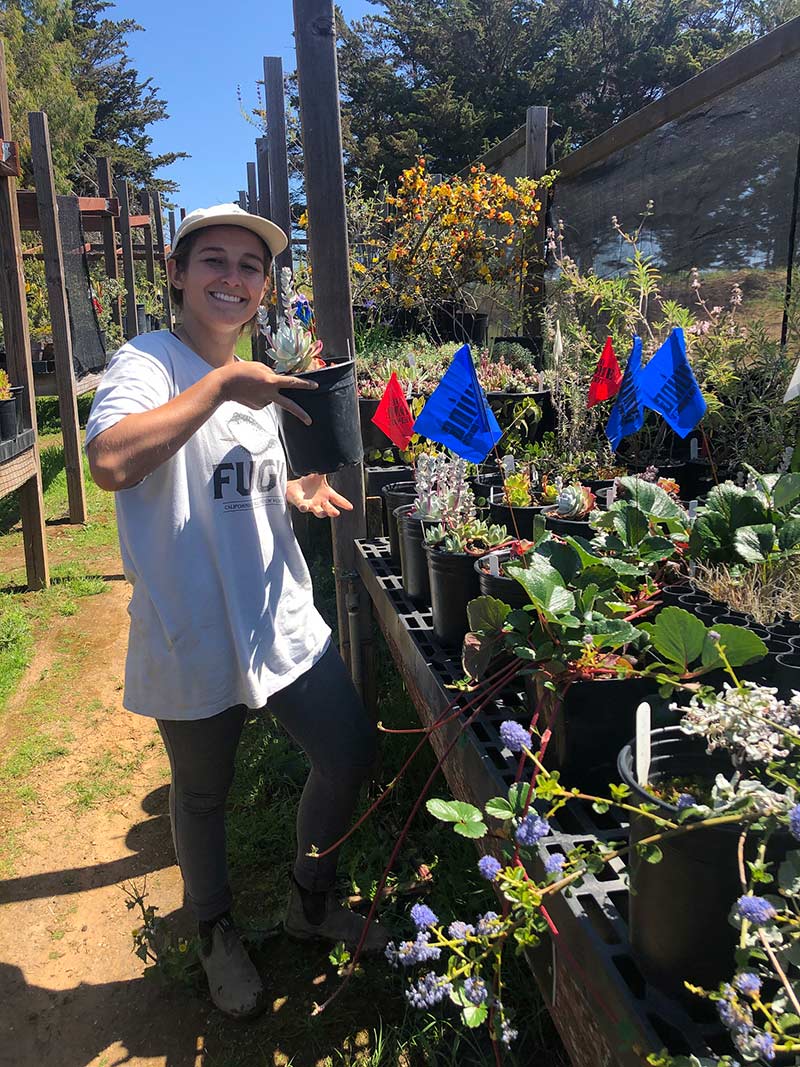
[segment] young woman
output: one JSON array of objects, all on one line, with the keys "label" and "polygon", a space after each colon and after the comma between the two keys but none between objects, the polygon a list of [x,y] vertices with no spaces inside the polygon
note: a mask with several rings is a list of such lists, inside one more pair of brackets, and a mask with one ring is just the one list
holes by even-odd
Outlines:
[{"label": "young woman", "polygon": [[[303,379],[278,375],[265,365],[237,360],[234,345],[266,294],[272,258],[286,248],[286,237],[276,225],[227,204],[187,214],[176,234],[167,267],[173,300],[181,310],[179,328],[142,335],[122,346],[103,376],[87,425],[86,444],[92,476],[101,488],[114,491],[124,572],[133,587],[123,705],[133,712],[156,718],[171,763],[170,811],[174,842],[188,900],[199,922],[201,957],[214,1003],[230,1016],[255,1015],[265,1003],[263,985],[231,922],[223,810],[233,775],[235,753],[248,709],[267,708],[306,752],[312,765],[297,814],[297,851],[285,927],[290,936],[353,943],[362,935],[363,918],[337,904],[332,894],[337,855],[318,860],[308,855],[314,845],[321,851],[347,831],[362,782],[375,758],[375,732],[313,600],[309,574],[291,528],[288,504],[323,518],[352,508],[320,475],[288,481],[275,410],[277,404],[305,422],[311,421],[281,390],[315,388]],[[367,949],[380,950],[389,938],[377,926],[368,932]]]}]

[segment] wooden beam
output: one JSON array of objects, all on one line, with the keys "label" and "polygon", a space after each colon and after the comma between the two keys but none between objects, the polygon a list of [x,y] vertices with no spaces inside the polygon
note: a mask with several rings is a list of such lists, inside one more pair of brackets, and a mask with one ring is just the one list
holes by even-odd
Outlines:
[{"label": "wooden beam", "polygon": [[732,89],[785,59],[800,52],[800,15],[708,68],[622,121],[556,163],[562,178],[572,177],[665,124],[676,119],[706,102]]},{"label": "wooden beam", "polygon": [[[83,228],[97,230],[102,228],[103,221],[108,218],[115,218],[119,216],[119,201],[114,197],[78,197],[80,212],[81,210]],[[16,195],[21,229],[26,230],[39,230],[38,204],[35,191],[25,190],[18,190]]]},{"label": "wooden beam", "polygon": [[[270,207],[272,220],[283,229],[289,240],[288,247],[276,260],[275,276],[279,278],[281,269],[286,266],[292,269],[292,224],[289,187],[285,109],[285,91],[282,61],[280,57],[264,57],[265,106],[267,121],[267,136],[269,153]],[[335,106],[338,116],[338,82],[335,91]]]},{"label": "wooden beam", "polygon": [[180,214],[180,221],[182,222],[185,218],[187,213],[185,208],[181,207],[179,210]]},{"label": "wooden beam", "polygon": [[124,337],[129,340],[138,334],[138,328],[136,308],[136,293],[132,238],[130,223],[130,210],[128,181],[119,180],[115,183],[120,203],[120,232],[122,252],[124,285],[126,289],[124,323]]},{"label": "wooden beam", "polygon": [[[101,228],[103,247],[104,266],[107,277],[115,283],[119,283],[119,276],[116,235],[117,229],[114,217],[109,217],[103,220]],[[96,162],[97,168],[98,190],[103,197],[110,198],[113,188],[110,161],[108,157],[98,157]],[[123,325],[122,300],[120,296],[111,302],[111,317],[113,323],[122,334]],[[117,207],[117,217],[119,217],[119,201],[115,200]]]},{"label": "wooden beam", "polygon": [[[0,311],[3,321],[8,374],[12,384],[24,386],[23,408],[25,428],[37,429],[33,376],[32,372],[25,283],[21,250],[21,237],[17,201],[16,178],[0,174]],[[22,469],[17,472],[27,578],[29,589],[39,589],[49,585],[49,571],[45,530],[39,445],[36,435],[30,457],[27,452],[11,462]],[[10,140],[12,136],[4,40],[0,37],[0,140]]]},{"label": "wooden beam", "polygon": [[[256,139],[257,213],[262,217],[271,219],[270,177],[269,166],[269,151],[267,138],[263,136]],[[256,358],[263,363],[266,357],[267,345],[266,339],[259,330],[256,336]],[[269,322],[270,329],[275,332],[277,325],[277,316],[276,307],[270,302],[268,306]],[[273,267],[273,279],[275,274]]]},{"label": "wooden beam", "polygon": [[238,195],[238,203],[241,209],[247,211],[247,194],[245,190],[239,190]]},{"label": "wooden beam", "polygon": [[171,331],[174,325],[166,264],[166,249],[164,236],[163,213],[160,192],[153,191],[153,209],[156,231],[156,245],[162,272],[163,302],[165,319],[164,326]]},{"label": "wooden beam", "polygon": [[[334,9],[333,0],[293,0],[295,33],[311,255],[315,281],[314,306],[318,332],[328,355],[350,356],[355,352],[344,183]],[[363,465],[345,468],[329,479],[353,504],[353,512],[344,512],[331,524],[337,597],[340,647],[346,662],[351,664],[348,607],[358,606],[362,652],[370,640],[369,603],[357,575],[354,539],[366,536]],[[273,127],[269,145],[270,174],[285,160],[285,138],[279,142]],[[277,65],[265,63],[267,115],[277,90]],[[276,190],[283,188],[281,181],[271,180],[273,218],[280,224],[280,206],[275,203]],[[282,76],[279,96],[282,111]]]},{"label": "wooden beam", "polygon": [[[546,195],[539,216],[539,225],[534,237],[535,247],[529,255],[530,264],[523,286],[523,334],[533,340],[541,342],[543,330],[542,315],[545,292],[545,280]],[[539,179],[547,172],[547,153],[550,118],[548,107],[528,107],[526,118],[525,176],[532,179]]]},{"label": "wooden beam", "polygon": [[170,209],[169,214],[169,220],[170,242],[171,246],[174,241],[176,229],[176,218],[174,209]]},{"label": "wooden beam", "polygon": [[248,211],[252,214],[258,214],[258,198],[257,185],[256,166],[255,162],[248,162],[246,166],[247,171],[248,201]]},{"label": "wooden beam", "polygon": [[[63,255],[47,116],[44,112],[30,112],[29,119],[32,166],[39,212],[54,352],[55,371],[58,388],[58,404],[63,438],[70,523],[83,525],[87,520],[82,457],[69,311],[64,276]],[[83,298],[88,301],[91,294],[87,292]]]},{"label": "wooden beam", "polygon": [[140,206],[149,221],[143,230],[144,237],[145,269],[147,280],[154,286],[156,280],[154,248],[152,226],[152,215],[150,193],[145,188],[140,195]]}]

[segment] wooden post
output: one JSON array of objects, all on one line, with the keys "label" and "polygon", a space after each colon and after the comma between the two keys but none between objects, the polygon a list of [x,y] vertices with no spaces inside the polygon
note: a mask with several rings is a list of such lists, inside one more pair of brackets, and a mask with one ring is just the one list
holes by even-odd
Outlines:
[{"label": "wooden post", "polygon": [[122,249],[124,283],[126,291],[124,325],[124,334],[127,341],[138,334],[138,329],[136,307],[136,294],[132,236],[130,222],[130,206],[128,181],[119,179],[115,184],[116,191],[120,202],[120,233]]},{"label": "wooden post", "polygon": [[180,220],[181,222],[185,219],[186,215],[186,209],[182,207],[178,210],[180,210]]},{"label": "wooden post", "polygon": [[[271,210],[269,156],[268,141],[266,137],[256,138],[256,166],[258,214],[262,217],[271,219]],[[267,345],[264,336],[259,332],[257,336],[257,357],[262,363],[265,359]],[[275,306],[269,303],[269,324],[272,331],[276,331],[277,323],[277,316]],[[273,279],[275,274],[273,269]]]},{"label": "wooden post", "polygon": [[[102,219],[102,236],[105,272],[108,278],[115,282],[119,283],[119,272],[116,239],[116,225],[113,217]],[[113,194],[111,169],[108,157],[97,157],[98,192],[102,197],[110,198]],[[122,333],[123,325],[122,298],[118,297],[112,301],[111,310],[112,320]]]},{"label": "wooden post", "polygon": [[[529,267],[523,284],[522,301],[523,335],[541,343],[542,337],[542,311],[545,300],[545,281],[546,193],[542,199],[542,208],[539,215],[539,225],[533,239],[533,247],[528,251]],[[540,179],[547,172],[547,154],[550,108],[535,106],[527,109],[526,124],[525,177]]]},{"label": "wooden post", "polygon": [[[277,258],[275,276],[279,278],[281,269],[286,266],[292,269],[292,224],[289,189],[283,67],[281,57],[264,57],[265,106],[267,119],[267,136],[269,156],[270,205],[270,217],[287,235],[289,242],[287,249]],[[334,99],[337,116],[337,128],[340,132],[340,126],[337,82]],[[310,72],[306,71],[307,84]]]},{"label": "wooden post", "polygon": [[[31,361],[26,295],[17,199],[16,177],[0,173],[0,312],[3,320],[8,372],[12,384],[24,386],[24,421],[34,432],[34,443],[29,451],[33,457],[33,473],[18,485],[28,586],[34,590],[49,586],[49,571],[45,530],[41,472],[36,415],[34,384]],[[0,37],[0,140],[12,141],[4,41]]]},{"label": "wooden post", "polygon": [[162,275],[162,299],[164,310],[164,327],[171,331],[174,325],[166,264],[166,256],[163,219],[163,211],[159,191],[153,191],[153,211],[156,233],[156,243],[159,261],[160,271]]},{"label": "wooden post", "polygon": [[247,169],[248,199],[248,211],[252,214],[258,214],[258,200],[257,183],[256,166],[255,162],[247,162]]},{"label": "wooden post", "polygon": [[[318,332],[329,355],[346,355],[355,352],[344,183],[334,12],[333,0],[293,0],[294,18],[309,223],[310,251],[315,280],[314,303]],[[364,646],[371,640],[369,602],[356,573],[354,539],[366,536],[364,481],[363,465],[347,467],[329,479],[353,504],[353,512],[345,512],[331,523],[336,584],[340,647],[345,660],[351,666],[348,609],[358,606],[362,664],[365,676],[372,662]],[[275,104],[274,64],[267,82],[267,108]],[[273,149],[274,128],[271,123],[270,172],[280,163]],[[274,196],[282,182],[272,181],[273,217],[280,224]],[[285,161],[285,140],[281,145]],[[265,78],[269,70],[265,61]]]},{"label": "wooden post", "polygon": [[[81,444],[68,303],[64,279],[63,253],[60,231],[47,116],[44,112],[31,112],[29,116],[32,166],[35,184],[53,338],[56,385],[63,439],[70,523],[84,524],[87,520]],[[78,254],[78,249],[68,249],[68,254]]]},{"label": "wooden post", "polygon": [[147,280],[154,286],[156,278],[153,233],[151,196],[149,190],[144,189],[140,196],[140,213],[150,216],[151,222],[143,227],[145,268]]},{"label": "wooden post", "polygon": [[239,190],[238,197],[238,203],[241,209],[247,211],[247,194],[245,190]]},{"label": "wooden post", "polygon": [[175,237],[176,227],[176,220],[175,213],[174,209],[170,209],[169,214],[169,220],[170,242],[172,246]]}]

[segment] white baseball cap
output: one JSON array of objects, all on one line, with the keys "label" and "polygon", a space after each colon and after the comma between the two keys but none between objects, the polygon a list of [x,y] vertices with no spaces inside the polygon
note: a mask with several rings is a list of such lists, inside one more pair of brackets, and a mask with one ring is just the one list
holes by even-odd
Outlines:
[{"label": "white baseball cap", "polygon": [[174,255],[181,239],[191,233],[205,227],[232,225],[248,229],[262,239],[269,249],[274,260],[288,245],[288,238],[284,231],[274,223],[267,219],[250,213],[233,203],[227,203],[197,209],[186,215],[177,229],[171,246],[170,257]]}]

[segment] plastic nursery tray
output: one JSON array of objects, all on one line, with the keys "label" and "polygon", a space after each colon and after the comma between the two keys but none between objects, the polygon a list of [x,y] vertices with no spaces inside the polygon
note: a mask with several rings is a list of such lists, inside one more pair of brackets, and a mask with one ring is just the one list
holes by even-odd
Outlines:
[{"label": "plastic nursery tray", "polygon": [[[647,984],[632,957],[627,927],[628,891],[625,863],[620,858],[598,875],[588,875],[580,889],[554,897],[546,910],[557,933],[528,955],[536,979],[574,1067],[642,1067],[650,1053],[666,1047],[674,1054],[708,1055],[710,1047],[727,1048],[719,1025],[708,1021],[708,1007],[700,1000],[686,1008]],[[400,575],[389,559],[388,538],[356,541],[358,570],[372,601],[382,631],[423,724],[431,725],[459,694],[445,687],[463,676],[461,664],[433,636],[431,611],[417,609],[404,593]],[[512,717],[527,725],[521,686],[514,684],[492,701],[456,743],[442,766],[453,796],[478,805],[506,790],[516,779],[518,759],[505,749],[498,733],[499,723]],[[627,836],[627,827],[609,815],[597,816],[587,804],[573,802],[560,812],[552,836],[542,841],[531,874],[542,878],[544,859],[553,852],[563,852],[595,837],[619,842]],[[431,733],[431,744],[439,756],[458,731],[455,723]]]},{"label": "plastic nursery tray", "polygon": [[4,463],[19,454],[33,447],[35,436],[33,430],[24,430],[22,433],[11,439],[0,441],[0,463]]}]

